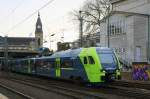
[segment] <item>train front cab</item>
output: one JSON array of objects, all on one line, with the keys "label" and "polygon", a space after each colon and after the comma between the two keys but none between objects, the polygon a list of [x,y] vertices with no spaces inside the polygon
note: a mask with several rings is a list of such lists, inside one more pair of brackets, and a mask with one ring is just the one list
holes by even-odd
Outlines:
[{"label": "train front cab", "polygon": [[97,49],[97,54],[99,58],[100,64],[101,69],[102,67],[101,72],[106,74],[104,75],[106,76],[102,76],[103,80],[106,81],[112,81],[116,79],[121,79],[120,68],[120,64],[118,60],[117,56],[113,50],[112,49],[108,49],[109,48],[105,49]]},{"label": "train front cab", "polygon": [[[80,57],[85,70],[86,75],[87,75],[88,82],[93,83],[102,83],[110,80],[119,79],[121,77],[120,74],[120,65],[118,60],[115,54],[112,50],[104,49],[104,51],[106,51],[106,53],[103,53],[103,50],[101,54],[100,52],[101,52],[99,48],[92,47],[90,48],[83,48],[82,52],[80,53]],[[112,62],[113,60],[113,63],[110,63]],[[104,63],[105,61],[106,63],[106,64]],[[110,60],[111,62],[109,62]],[[111,58],[108,58],[109,57]]]}]

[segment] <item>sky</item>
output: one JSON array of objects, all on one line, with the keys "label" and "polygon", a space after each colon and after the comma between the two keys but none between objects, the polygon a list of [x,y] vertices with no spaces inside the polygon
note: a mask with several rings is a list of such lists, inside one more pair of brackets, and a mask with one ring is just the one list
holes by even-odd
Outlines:
[{"label": "sky", "polygon": [[[72,41],[78,38],[79,33],[78,28],[78,21],[74,19],[70,13],[74,11],[72,10],[79,10],[82,6],[85,0],[53,0],[53,2],[48,5],[44,8],[40,10],[40,14],[43,26],[44,36],[44,40],[48,42],[43,44],[45,45],[43,46],[50,47],[51,44],[51,46],[55,51],[56,48],[56,42],[61,41],[66,41],[64,42]],[[0,36],[4,36],[21,37],[34,37],[35,27],[35,26],[37,19],[38,13],[33,13],[35,12],[44,5],[51,0],[0,0]],[[31,17],[24,21],[23,20],[29,16],[31,15]],[[56,34],[52,37],[50,37],[51,34]],[[62,36],[64,36],[64,39],[61,39]]]}]

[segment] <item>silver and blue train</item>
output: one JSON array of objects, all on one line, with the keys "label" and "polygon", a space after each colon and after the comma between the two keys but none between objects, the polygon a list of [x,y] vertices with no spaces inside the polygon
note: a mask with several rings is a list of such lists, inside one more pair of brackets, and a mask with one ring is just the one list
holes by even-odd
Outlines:
[{"label": "silver and blue train", "polygon": [[118,58],[116,54],[112,49],[108,48],[95,47],[91,47],[89,48],[69,49],[69,50],[57,52],[50,56],[34,58],[18,59],[13,60],[9,60],[9,66],[10,70],[14,72],[18,72],[27,74],[44,76],[49,77],[65,79],[74,80],[84,82],[95,83],[99,83],[104,82],[108,80],[121,79],[121,73],[120,68],[121,70],[120,64]]}]

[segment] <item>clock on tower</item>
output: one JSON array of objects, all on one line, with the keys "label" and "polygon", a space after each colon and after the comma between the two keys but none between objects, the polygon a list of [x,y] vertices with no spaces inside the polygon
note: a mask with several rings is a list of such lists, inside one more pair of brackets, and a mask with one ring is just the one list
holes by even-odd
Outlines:
[{"label": "clock on tower", "polygon": [[39,29],[42,27],[39,25],[36,27]]}]

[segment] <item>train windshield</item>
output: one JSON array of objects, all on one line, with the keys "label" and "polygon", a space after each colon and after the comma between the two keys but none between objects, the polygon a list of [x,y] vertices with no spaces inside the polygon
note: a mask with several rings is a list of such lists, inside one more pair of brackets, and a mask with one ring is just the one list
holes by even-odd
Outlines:
[{"label": "train windshield", "polygon": [[117,67],[117,61],[116,56],[112,53],[100,53],[99,55],[101,63],[104,69],[116,69]]}]

